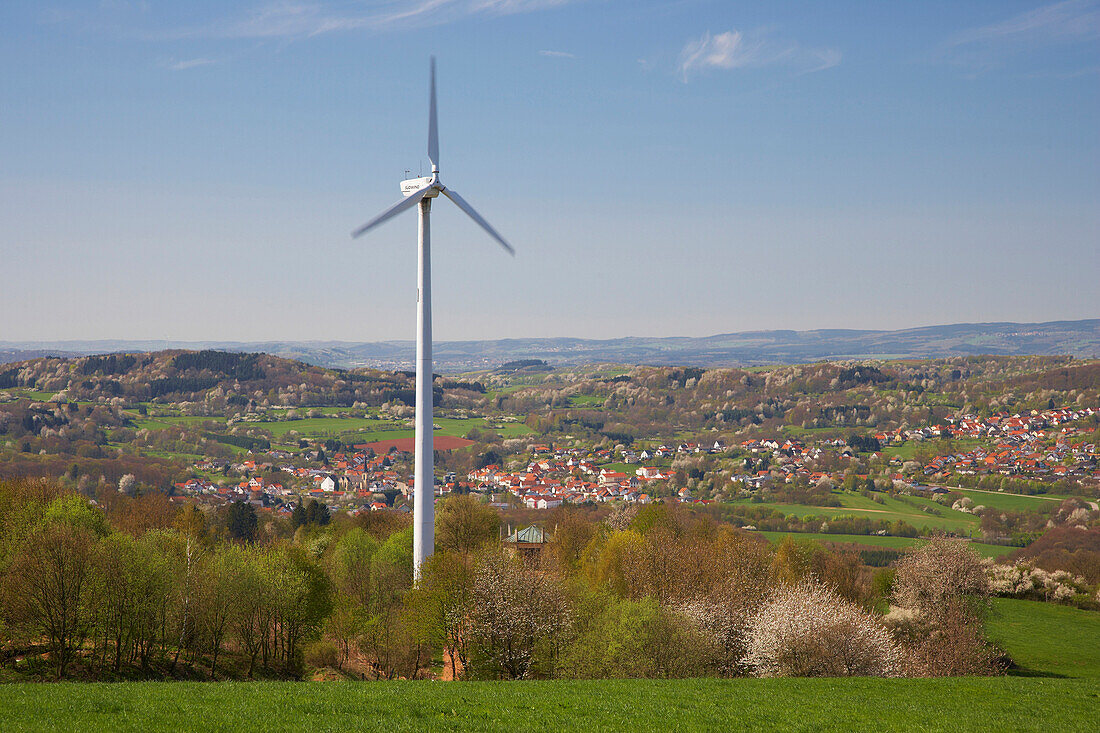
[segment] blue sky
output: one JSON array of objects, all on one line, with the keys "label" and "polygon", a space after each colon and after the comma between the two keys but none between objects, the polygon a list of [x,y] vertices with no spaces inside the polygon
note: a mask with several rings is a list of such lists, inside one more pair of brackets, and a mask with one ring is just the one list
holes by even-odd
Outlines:
[{"label": "blue sky", "polygon": [[397,199],[403,171],[425,165],[428,55],[438,56],[442,180],[459,191],[515,244],[519,256],[510,259],[447,201],[433,207],[436,339],[697,335],[757,329],[893,328],[966,321],[1036,321],[1100,317],[1100,2],[746,3],[709,1],[525,0],[66,2],[7,0],[0,10],[0,256],[5,276],[0,293],[0,340],[94,338],[377,340],[414,335],[416,217],[410,213],[353,242],[347,233]]}]

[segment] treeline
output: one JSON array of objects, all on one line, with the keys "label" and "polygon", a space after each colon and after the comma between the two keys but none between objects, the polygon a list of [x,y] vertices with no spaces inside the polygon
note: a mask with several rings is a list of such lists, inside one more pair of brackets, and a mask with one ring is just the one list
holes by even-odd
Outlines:
[{"label": "treeline", "polygon": [[261,380],[266,378],[266,373],[260,365],[261,353],[242,353],[207,350],[202,351],[181,353],[174,357],[173,364],[178,370],[198,370],[209,371],[222,377],[243,381]]},{"label": "treeline", "polygon": [[[46,357],[23,362],[0,371],[0,389],[25,388],[64,394],[66,398],[87,401],[117,398],[123,402],[184,400],[201,404],[202,414],[232,413],[238,405],[242,412],[261,406],[377,406],[396,399],[412,404],[415,373],[360,369],[353,371],[321,368],[265,354],[208,351],[165,351],[146,354],[117,354],[71,358]],[[434,389],[436,404],[442,404],[449,395],[455,407],[472,407],[479,403],[486,389],[482,383],[441,379]]]},{"label": "treeline", "polygon": [[[869,568],[855,552],[836,552],[787,540],[777,546],[678,504],[615,509],[610,513],[572,509],[554,513],[552,540],[541,550],[514,550],[500,540],[498,514],[469,496],[448,497],[438,508],[437,549],[414,586],[409,519],[391,512],[325,519],[311,506],[294,522],[256,514],[246,503],[215,513],[176,509],[162,500],[101,495],[100,508],[45,481],[0,483],[0,664],[22,678],[77,678],[302,676],[308,669],[330,667],[352,677],[496,679],[769,675],[926,675],[990,673],[998,669],[997,654],[983,638],[981,610],[988,580],[978,558],[959,545],[939,539],[890,568]],[[888,601],[906,610],[885,618],[876,610]]]},{"label": "treeline", "polygon": [[90,356],[78,363],[77,372],[83,375],[103,374],[108,375],[114,375],[126,373],[137,363],[137,357],[132,354],[110,354],[99,356]]},{"label": "treeline", "polygon": [[[1100,363],[1081,364],[1068,357],[957,357],[907,362],[838,362],[779,367],[763,372],[734,369],[695,369],[638,366],[620,380],[608,380],[591,371],[549,374],[541,383],[495,397],[493,406],[512,413],[540,415],[540,427],[551,433],[575,434],[586,425],[615,423],[614,431],[630,435],[668,439],[684,432],[719,431],[719,435],[775,435],[786,424],[810,429],[833,428],[836,433],[821,433],[822,437],[871,436],[877,431],[915,425],[945,423],[947,417],[964,411],[987,416],[995,412],[1027,412],[1033,409],[1095,405],[1100,394]],[[572,397],[595,397],[601,408],[574,405]]]},{"label": "treeline", "polygon": [[0,622],[0,664],[18,665],[17,659],[32,655],[36,662],[17,668],[32,678],[50,672],[52,677],[114,678],[118,676],[195,677],[197,665],[208,666],[210,678],[218,676],[223,655],[232,649],[235,676],[251,676],[259,668],[274,676],[301,674],[304,642],[316,636],[332,608],[330,580],[308,548],[281,541],[264,546],[239,544],[195,509],[158,513],[159,526],[127,522],[134,506],[115,507],[114,514],[130,531],[119,529],[80,495],[68,494],[41,480],[0,483]]}]

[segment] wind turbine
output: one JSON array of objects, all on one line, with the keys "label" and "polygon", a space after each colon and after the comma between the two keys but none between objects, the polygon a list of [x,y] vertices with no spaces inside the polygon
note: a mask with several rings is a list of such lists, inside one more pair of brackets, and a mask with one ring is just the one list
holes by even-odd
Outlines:
[{"label": "wind turbine", "polygon": [[478,224],[512,256],[515,250],[471,205],[454,190],[446,187],[440,182],[434,55],[431,59],[428,143],[428,156],[432,166],[431,176],[401,181],[401,191],[405,197],[353,232],[352,236],[357,237],[409,208],[419,204],[418,248],[418,285],[415,408],[415,458],[413,559],[415,580],[419,579],[423,562],[434,552],[433,378],[431,300],[430,227],[431,201],[442,193]]}]

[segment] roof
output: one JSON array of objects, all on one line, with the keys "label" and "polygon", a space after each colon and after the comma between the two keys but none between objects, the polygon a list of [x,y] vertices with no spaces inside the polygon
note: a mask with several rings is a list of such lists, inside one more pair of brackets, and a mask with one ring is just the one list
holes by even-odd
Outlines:
[{"label": "roof", "polygon": [[532,525],[518,530],[504,540],[505,542],[518,543],[536,543],[541,544],[549,541],[548,535],[543,528]]}]

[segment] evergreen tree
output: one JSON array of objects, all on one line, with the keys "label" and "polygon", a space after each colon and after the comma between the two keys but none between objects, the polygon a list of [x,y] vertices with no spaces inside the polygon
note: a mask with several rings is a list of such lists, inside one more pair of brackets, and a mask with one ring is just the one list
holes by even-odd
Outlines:
[{"label": "evergreen tree", "polygon": [[227,517],[227,530],[232,538],[247,542],[255,540],[258,521],[254,507],[248,502],[236,502],[230,505]]}]

